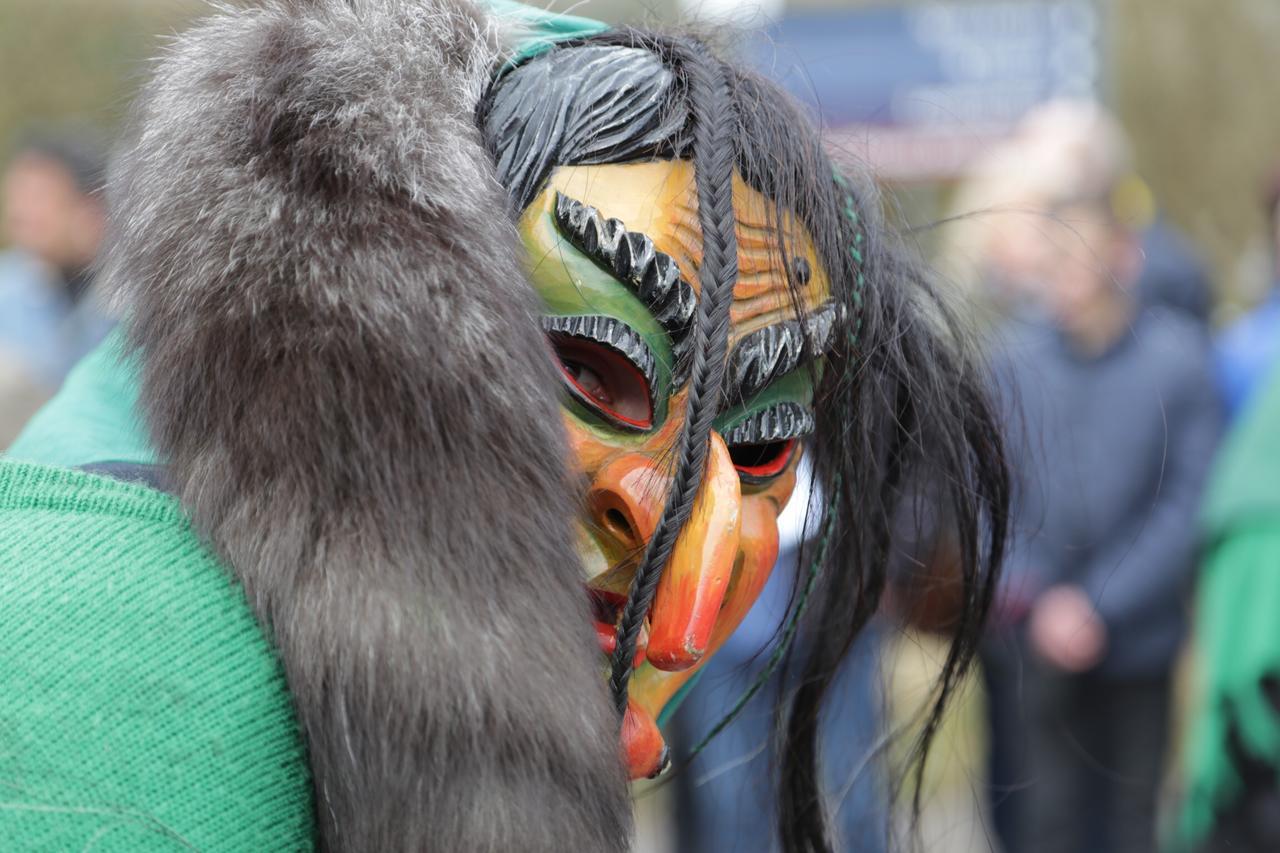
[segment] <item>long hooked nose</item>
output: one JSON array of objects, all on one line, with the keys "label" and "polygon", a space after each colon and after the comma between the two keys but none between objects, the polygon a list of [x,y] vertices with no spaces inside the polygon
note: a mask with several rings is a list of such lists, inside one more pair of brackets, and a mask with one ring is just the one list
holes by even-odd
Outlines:
[{"label": "long hooked nose", "polygon": [[[733,570],[739,543],[741,502],[740,481],[723,440],[713,432],[704,477],[691,514],[675,544],[650,610],[647,658],[658,670],[683,671],[697,664],[707,652]],[[587,496],[592,519],[622,550],[638,553],[648,544],[660,519],[671,478],[659,470],[655,461],[644,455],[632,453],[613,460],[598,473]]]},{"label": "long hooked nose", "polygon": [[739,548],[741,501],[740,480],[723,439],[712,432],[705,474],[691,514],[674,546],[671,558],[663,574],[650,614],[650,630],[647,658],[656,668],[667,671],[685,670],[697,664],[707,652],[729,583]]}]

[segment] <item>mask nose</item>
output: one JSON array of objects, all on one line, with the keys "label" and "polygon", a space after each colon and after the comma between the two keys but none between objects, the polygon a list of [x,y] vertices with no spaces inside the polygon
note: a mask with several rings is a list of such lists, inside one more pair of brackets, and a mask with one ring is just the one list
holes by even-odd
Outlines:
[{"label": "mask nose", "polygon": [[651,627],[647,651],[648,660],[658,669],[669,671],[687,670],[697,664],[707,653],[733,571],[740,545],[741,490],[740,480],[723,439],[712,432],[704,477],[689,518],[680,534],[660,583],[650,614]]},{"label": "mask nose", "polygon": [[643,551],[652,535],[660,518],[670,478],[662,473],[646,455],[630,453],[611,461],[597,475],[588,492],[588,510],[592,521],[605,536],[607,545],[621,552],[614,557],[619,558],[624,554]]},{"label": "mask nose", "polygon": [[[712,433],[704,478],[691,514],[673,548],[649,614],[647,658],[658,670],[679,671],[694,667],[707,653],[738,552],[741,503],[740,482],[723,439]],[[658,524],[669,492],[670,479],[649,456],[632,453],[618,457],[599,471],[588,493],[588,511],[614,562],[625,564],[625,576],[605,577],[603,584],[620,593],[628,590],[638,564]]]}]

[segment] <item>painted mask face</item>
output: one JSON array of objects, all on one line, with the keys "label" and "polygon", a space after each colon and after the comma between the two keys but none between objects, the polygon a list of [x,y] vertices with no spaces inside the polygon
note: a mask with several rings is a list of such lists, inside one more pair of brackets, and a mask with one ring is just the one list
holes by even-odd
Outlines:
[{"label": "painted mask face", "polygon": [[[683,428],[687,380],[678,371],[699,292],[698,265],[702,253],[692,164],[678,160],[636,164],[560,167],[519,221],[532,281],[546,304],[544,326],[560,364],[565,390],[564,414],[572,457],[586,490],[577,537],[601,648],[603,673],[614,647],[616,624],[633,576],[662,513],[673,472],[673,449]],[[788,257],[777,249],[771,202],[734,175],[734,193],[740,273],[734,292],[724,401],[713,431],[704,480],[693,511],[676,544],[639,643],[622,739],[632,778],[651,776],[662,768],[664,744],[657,725],[664,708],[740,623],[766,583],[778,552],[777,518],[792,493],[802,437],[813,429],[812,376],[783,262],[790,263],[803,302],[806,334],[819,342],[831,325],[830,289],[810,239],[798,224],[788,222]]]}]

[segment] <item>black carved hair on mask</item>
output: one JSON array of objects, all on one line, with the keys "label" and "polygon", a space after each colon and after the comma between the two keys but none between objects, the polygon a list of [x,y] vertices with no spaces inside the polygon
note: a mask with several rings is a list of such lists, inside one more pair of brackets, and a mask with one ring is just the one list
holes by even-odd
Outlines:
[{"label": "black carved hair on mask", "polygon": [[[558,47],[499,76],[480,107],[480,126],[517,212],[526,208],[558,166],[686,158],[694,164],[703,234],[702,295],[695,318],[688,416],[668,505],[636,577],[616,649],[613,685],[622,706],[635,634],[702,477],[708,434],[722,385],[728,327],[727,310],[737,272],[730,184],[733,169],[773,203],[775,224],[792,211],[809,231],[837,302],[835,341],[815,390],[816,432],[807,444],[815,475],[833,509],[806,524],[826,544],[798,560],[795,589],[812,588],[800,633],[785,667],[798,675],[798,690],[782,692],[777,745],[779,830],[785,851],[833,850],[818,779],[818,716],[837,672],[856,637],[879,606],[892,555],[927,552],[936,540],[954,541],[964,604],[917,752],[923,757],[948,700],[969,665],[992,597],[1007,526],[1009,487],[1000,432],[974,347],[922,270],[878,215],[879,201],[867,184],[838,178],[812,125],[773,83],[719,61],[697,40],[621,31]],[[778,246],[787,262],[789,236],[778,226]],[[783,264],[794,280],[795,264]]]}]

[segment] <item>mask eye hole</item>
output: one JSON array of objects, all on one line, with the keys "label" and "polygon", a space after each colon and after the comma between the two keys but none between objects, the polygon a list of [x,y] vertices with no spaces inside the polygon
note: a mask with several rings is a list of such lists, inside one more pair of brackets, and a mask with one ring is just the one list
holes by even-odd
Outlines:
[{"label": "mask eye hole", "polygon": [[787,467],[793,455],[796,439],[783,440],[759,444],[745,444],[730,446],[729,451],[732,462],[744,481],[757,483],[762,482],[778,475]]},{"label": "mask eye hole", "polygon": [[570,392],[582,403],[614,424],[633,429],[650,429],[653,418],[650,389],[641,371],[624,355],[601,343],[571,336],[554,334],[549,336],[561,373]]}]

